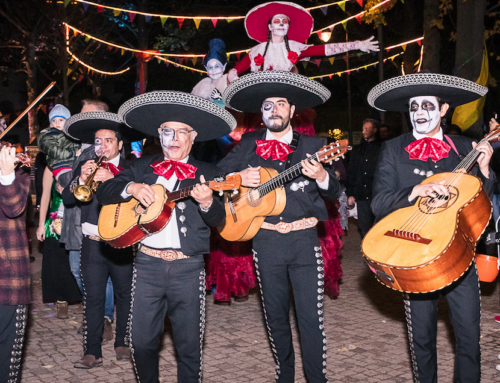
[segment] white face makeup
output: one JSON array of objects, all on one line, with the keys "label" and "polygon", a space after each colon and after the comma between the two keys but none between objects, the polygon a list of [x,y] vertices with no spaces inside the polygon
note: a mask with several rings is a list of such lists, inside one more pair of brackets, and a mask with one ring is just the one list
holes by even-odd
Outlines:
[{"label": "white face makeup", "polygon": [[178,122],[164,122],[158,130],[163,151],[167,158],[171,160],[179,161],[185,158],[189,155],[192,145],[197,134],[189,125]]},{"label": "white face makeup", "polygon": [[227,63],[223,65],[222,64],[219,60],[213,58],[208,61],[206,66],[205,67],[208,73],[209,77],[213,80],[217,80],[221,78],[224,73]]},{"label": "white face makeup", "polygon": [[409,106],[410,120],[416,132],[420,134],[426,134],[435,129],[440,122],[440,112],[439,103],[436,97],[432,96],[422,96],[418,97],[410,98]]},{"label": "white face makeup", "polygon": [[269,98],[264,101],[261,108],[263,122],[270,131],[277,132],[281,132],[288,128],[290,124],[291,114],[293,114],[292,108],[286,99],[277,97],[273,98]]},{"label": "white face makeup", "polygon": [[274,36],[283,37],[287,35],[289,27],[289,19],[286,15],[282,14],[278,14],[272,17],[271,23],[269,26],[269,28]]}]

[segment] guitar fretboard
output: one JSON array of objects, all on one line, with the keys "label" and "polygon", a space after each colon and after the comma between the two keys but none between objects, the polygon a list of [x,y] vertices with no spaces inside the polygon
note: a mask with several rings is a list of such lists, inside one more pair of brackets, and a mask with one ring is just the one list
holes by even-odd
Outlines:
[{"label": "guitar fretboard", "polygon": [[[171,192],[167,192],[167,197],[169,201],[175,202],[175,201],[189,197],[190,193],[194,188],[197,185],[193,185]],[[210,186],[211,181],[209,181],[200,184]]]},{"label": "guitar fretboard", "polygon": [[[283,186],[285,183],[290,181],[302,174],[302,163],[300,162],[293,166],[257,187],[260,198],[267,194],[279,187]],[[313,159],[319,162],[319,154],[318,152],[306,158],[308,160]]]}]

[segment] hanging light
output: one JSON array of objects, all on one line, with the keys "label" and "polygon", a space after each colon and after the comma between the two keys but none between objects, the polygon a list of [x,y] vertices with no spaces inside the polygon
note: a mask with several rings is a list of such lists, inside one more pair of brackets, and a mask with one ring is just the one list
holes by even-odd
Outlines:
[{"label": "hanging light", "polygon": [[328,30],[326,31],[322,31],[321,34],[321,40],[325,42],[328,42],[330,40],[332,32]]}]

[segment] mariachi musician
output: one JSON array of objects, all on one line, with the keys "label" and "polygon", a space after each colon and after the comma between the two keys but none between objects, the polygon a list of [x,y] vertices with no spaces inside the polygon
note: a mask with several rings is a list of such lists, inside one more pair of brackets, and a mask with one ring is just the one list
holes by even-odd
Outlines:
[{"label": "mariachi musician", "polygon": [[242,135],[241,142],[217,165],[227,172],[240,172],[243,186],[254,187],[260,185],[260,167],[272,168],[280,173],[293,166],[302,163],[302,175],[284,185],[286,193],[286,206],[279,216],[267,217],[253,240],[253,251],[256,271],[261,290],[264,311],[269,338],[276,363],[276,382],[293,382],[295,373],[293,344],[289,318],[290,305],[289,284],[292,285],[301,337],[303,363],[308,381],[312,383],[326,382],[326,338],[323,319],[324,271],[322,256],[316,225],[319,220],[328,220],[328,213],[323,199],[335,200],[340,193],[340,186],[330,166],[323,167],[320,162],[303,160],[308,156],[315,153],[327,143],[326,139],[302,135],[292,130],[291,121],[295,111],[313,107],[326,101],[331,93],[319,83],[304,76],[284,71],[264,71],[250,74],[242,77],[229,85],[224,94],[224,102],[232,108],[246,112],[261,113],[266,128]]},{"label": "mariachi musician", "polygon": [[128,125],[144,133],[160,137],[163,153],[138,159],[132,165],[104,184],[97,191],[98,200],[104,204],[115,204],[136,198],[143,206],[148,207],[157,199],[151,185],[161,183],[169,192],[194,185],[191,196],[177,203],[167,225],[160,231],[142,240],[135,262],[130,329],[132,356],[138,380],[142,382],[159,382],[159,346],[164,327],[164,319],[167,314],[172,324],[174,344],[178,355],[177,378],[179,382],[197,382],[202,380],[202,350],[205,322],[205,275],[203,254],[210,252],[209,238],[211,226],[218,226],[226,218],[221,198],[213,196],[212,191],[205,185],[199,184],[223,174],[221,170],[214,165],[195,160],[190,152],[195,139],[202,141],[221,137],[229,133],[236,125],[235,119],[225,110],[212,102],[197,96],[177,91],[154,91],[133,98],[120,107],[119,114]]},{"label": "mariachi musician", "polygon": [[[66,121],[65,132],[68,136],[86,143],[94,143],[96,158],[79,164],[73,174],[74,179],[64,190],[62,194],[65,205],[73,206],[77,203],[81,208],[81,224],[83,236],[81,251],[81,277],[83,292],[84,315],[83,320],[83,342],[84,356],[74,364],[74,368],[89,369],[103,365],[101,348],[104,324],[106,285],[110,276],[116,297],[116,334],[114,346],[117,361],[130,359],[130,351],[128,345],[127,323],[130,309],[131,289],[133,269],[133,259],[132,248],[114,249],[100,239],[97,226],[101,206],[95,196],[82,193],[78,190],[89,191],[97,183],[105,184],[123,169],[126,164],[120,153],[123,147],[123,140],[134,141],[145,137],[138,132],[133,131],[124,125],[121,119],[115,113],[99,112],[78,113]],[[96,163],[101,156],[100,168]]]},{"label": "mariachi musician", "polygon": [[[442,183],[421,183],[425,178],[437,173],[452,172],[461,161],[474,148],[481,153],[471,173],[479,177],[487,194],[491,197],[496,178],[489,165],[493,150],[488,142],[477,144],[472,139],[462,136],[445,136],[442,129],[443,121],[448,109],[473,101],[485,95],[487,88],[461,78],[441,74],[419,73],[389,79],[374,87],[368,96],[369,104],[377,109],[409,113],[413,131],[383,143],[374,177],[372,209],[377,221],[396,210],[414,205],[419,197],[449,198],[448,188]],[[454,382],[480,382],[480,293],[475,262],[462,277],[440,291],[417,294],[404,293],[404,299],[414,380],[421,383],[437,383],[437,355],[436,350],[438,297],[442,294],[447,301],[456,339]]]}]

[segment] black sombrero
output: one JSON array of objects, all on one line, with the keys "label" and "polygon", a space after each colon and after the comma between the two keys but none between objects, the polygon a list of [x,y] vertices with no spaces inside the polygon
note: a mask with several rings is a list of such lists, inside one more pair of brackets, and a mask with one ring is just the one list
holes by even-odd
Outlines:
[{"label": "black sombrero", "polygon": [[408,102],[410,98],[422,96],[434,96],[439,98],[449,104],[451,108],[477,100],[488,92],[488,88],[469,80],[454,76],[431,73],[416,73],[397,77],[384,81],[376,86],[369,92],[368,99],[369,104],[376,109],[389,111],[408,112]]},{"label": "black sombrero", "polygon": [[198,133],[196,141],[205,141],[228,135],[236,126],[236,120],[229,112],[208,100],[188,93],[176,91],[154,91],[134,97],[123,104],[118,111],[119,116],[132,128],[149,135],[158,136],[157,131],[161,124],[172,121],[184,123],[192,127]]},{"label": "black sombrero", "polygon": [[262,103],[266,98],[273,97],[285,97],[295,105],[297,110],[307,109],[322,104],[330,98],[331,94],[329,90],[321,84],[302,75],[284,71],[273,71],[268,71],[254,72],[241,77],[228,85],[223,95],[223,100],[226,106],[239,111],[255,113],[260,112]]},{"label": "black sombrero", "polygon": [[92,112],[88,112],[76,114],[72,116],[65,122],[64,129],[65,134],[72,138],[79,140],[85,143],[93,143],[95,134],[98,130],[112,130],[120,133],[124,141],[129,142],[142,140],[146,136],[142,133],[127,127],[121,118],[117,114],[108,112],[98,111],[94,111]]}]

